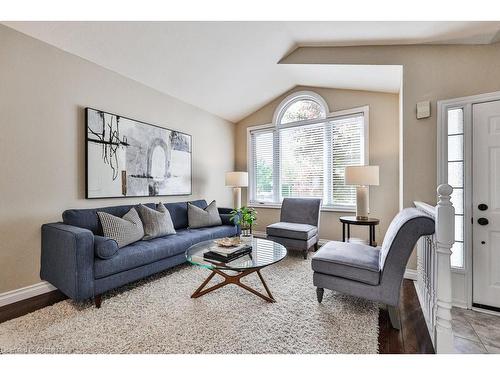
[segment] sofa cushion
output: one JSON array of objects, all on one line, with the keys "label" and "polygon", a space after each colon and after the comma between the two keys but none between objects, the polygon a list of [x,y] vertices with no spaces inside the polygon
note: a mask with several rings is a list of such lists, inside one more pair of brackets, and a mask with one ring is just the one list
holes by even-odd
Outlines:
[{"label": "sofa cushion", "polygon": [[273,236],[278,237],[282,237],[307,241],[309,239],[313,237],[317,234],[317,227],[307,224],[302,224],[286,222],[279,222],[274,224],[267,226],[266,230],[267,234]]},{"label": "sofa cushion", "polygon": [[192,244],[198,243],[204,241],[211,239],[211,236],[209,231],[206,230],[209,228],[200,228],[196,229],[192,228],[188,228],[185,230],[187,234],[188,233],[191,239]]},{"label": "sofa cushion", "polygon": [[[166,203],[165,206],[170,213],[173,224],[175,229],[188,228],[188,213],[187,202],[173,202],[171,203]],[[206,208],[207,204],[205,200],[196,200],[190,202],[196,206],[202,208]]]},{"label": "sofa cushion", "polygon": [[[63,221],[66,224],[90,230],[96,235],[102,236],[103,232],[101,224],[97,214],[97,212],[105,212],[117,217],[121,217],[127,213],[132,208],[136,205],[123,205],[121,206],[116,206],[87,209],[71,209],[64,211],[62,215]],[[155,203],[148,203],[144,205],[150,208],[155,208]],[[187,212],[186,214],[186,222],[187,220]]]},{"label": "sofa cushion", "polygon": [[179,229],[176,234],[165,237],[161,237],[146,241],[140,241],[122,248],[119,251],[116,255],[109,259],[96,259],[94,267],[95,278],[98,279],[158,261],[170,257],[184,253],[190,246],[196,243],[211,239],[237,235],[237,228],[234,226],[220,226],[216,227],[195,229]]},{"label": "sofa cushion", "polygon": [[192,236],[185,230],[180,230],[177,234],[165,237],[158,238],[147,241],[140,241],[122,248],[120,250],[116,256],[106,260],[100,259],[96,259],[94,265],[94,273],[96,279],[102,278],[111,275],[145,265],[166,258],[180,254],[186,251],[192,243]]},{"label": "sofa cushion", "polygon": [[221,225],[222,221],[216,206],[216,202],[214,199],[207,207],[201,208],[191,203],[188,203],[188,220],[190,228],[200,228]]},{"label": "sofa cushion", "polygon": [[169,212],[162,203],[159,203],[156,210],[155,209],[151,209],[143,205],[142,204],[138,206],[138,211],[142,220],[144,228],[144,240],[151,240],[151,239],[168,235],[175,234],[176,232]]},{"label": "sofa cushion", "polygon": [[315,272],[358,281],[372,285],[378,285],[380,277],[379,261],[380,253],[380,249],[366,245],[333,241],[331,241],[321,247],[319,251],[312,257],[312,268]]},{"label": "sofa cushion", "polygon": [[222,226],[217,226],[199,229],[191,229],[191,231],[200,231],[208,235],[209,235],[209,239],[213,239],[227,237],[232,237],[237,235],[238,234],[237,229],[238,228],[233,225],[220,225]]},{"label": "sofa cushion", "polygon": [[120,248],[140,240],[144,237],[144,231],[143,224],[136,209],[132,208],[122,217],[118,217],[105,212],[97,212],[103,228],[104,236],[115,240]]},{"label": "sofa cushion", "polygon": [[117,242],[114,240],[109,238],[95,235],[94,238],[94,250],[95,256],[104,259],[109,259],[117,254],[119,248]]}]

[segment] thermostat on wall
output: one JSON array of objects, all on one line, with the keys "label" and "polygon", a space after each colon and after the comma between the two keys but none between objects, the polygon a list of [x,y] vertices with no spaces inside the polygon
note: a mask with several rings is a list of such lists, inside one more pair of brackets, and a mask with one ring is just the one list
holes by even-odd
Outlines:
[{"label": "thermostat on wall", "polygon": [[430,101],[423,101],[417,103],[417,119],[421,119],[430,117]]}]

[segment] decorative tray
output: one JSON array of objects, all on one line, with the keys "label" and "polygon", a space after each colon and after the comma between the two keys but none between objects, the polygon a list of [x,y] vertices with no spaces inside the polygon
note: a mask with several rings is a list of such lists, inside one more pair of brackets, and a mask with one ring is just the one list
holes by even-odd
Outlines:
[{"label": "decorative tray", "polygon": [[230,237],[227,237],[223,238],[214,240],[214,243],[221,247],[232,247],[239,246],[241,243],[241,241],[239,237],[234,237],[228,238]]}]

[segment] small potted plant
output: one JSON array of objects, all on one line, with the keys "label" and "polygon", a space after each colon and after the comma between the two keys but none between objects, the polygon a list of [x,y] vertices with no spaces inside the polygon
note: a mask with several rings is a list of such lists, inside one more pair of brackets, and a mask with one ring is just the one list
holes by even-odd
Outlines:
[{"label": "small potted plant", "polygon": [[254,208],[248,207],[240,207],[242,208],[232,210],[230,219],[235,225],[239,225],[241,229],[241,238],[243,242],[250,243],[252,240],[252,228],[257,219],[257,213]]}]

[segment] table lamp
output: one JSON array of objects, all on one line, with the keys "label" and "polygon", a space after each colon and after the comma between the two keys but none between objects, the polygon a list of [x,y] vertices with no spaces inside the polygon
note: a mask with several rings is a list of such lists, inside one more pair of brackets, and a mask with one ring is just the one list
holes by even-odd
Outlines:
[{"label": "table lamp", "polygon": [[241,187],[248,187],[248,172],[226,172],[225,177],[225,185],[228,187],[233,187],[233,204],[235,209],[241,208]]},{"label": "table lamp", "polygon": [[356,185],[356,218],[359,220],[367,220],[369,211],[368,192],[368,185],[379,185],[379,166],[370,166],[367,165],[363,166],[350,166],[345,168],[345,185]]}]

